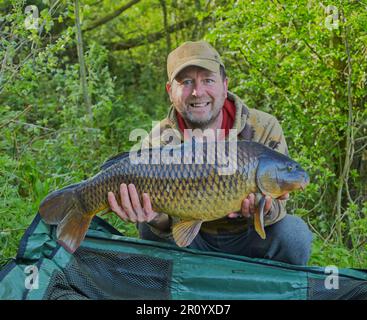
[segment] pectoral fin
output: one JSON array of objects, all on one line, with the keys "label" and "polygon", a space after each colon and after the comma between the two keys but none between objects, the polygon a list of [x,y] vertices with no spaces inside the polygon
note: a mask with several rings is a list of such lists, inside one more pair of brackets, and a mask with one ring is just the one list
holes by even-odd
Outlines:
[{"label": "pectoral fin", "polygon": [[266,201],[265,200],[265,196],[263,196],[260,200],[258,204],[255,209],[254,222],[256,232],[257,232],[262,239],[266,239],[266,234],[264,228],[264,209]]},{"label": "pectoral fin", "polygon": [[172,232],[173,230],[173,237],[176,243],[179,247],[185,247],[191,244],[191,243],[199,232],[202,222],[202,220],[192,220],[188,221],[183,221],[173,225]]}]

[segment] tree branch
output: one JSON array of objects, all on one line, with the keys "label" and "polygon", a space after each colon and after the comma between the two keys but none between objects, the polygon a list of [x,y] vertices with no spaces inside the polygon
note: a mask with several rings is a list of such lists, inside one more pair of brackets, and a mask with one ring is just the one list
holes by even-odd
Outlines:
[{"label": "tree branch", "polygon": [[167,13],[166,0],[160,0],[160,3],[162,8],[163,20],[166,37],[167,55],[168,55],[171,50],[171,43],[170,34],[168,31],[168,22]]},{"label": "tree branch", "polygon": [[78,0],[74,0],[75,23],[77,39],[77,49],[79,64],[80,74],[80,78],[81,86],[83,94],[85,107],[86,107],[87,113],[91,121],[92,117],[91,102],[90,97],[88,93],[88,88],[86,76],[85,59],[84,60],[83,43],[82,34],[80,26],[79,8],[79,4]]},{"label": "tree branch", "polygon": [[29,110],[32,106],[33,105],[28,105],[24,110],[19,113],[14,117],[8,121],[0,125],[0,129],[1,129],[6,126],[12,122],[13,122],[23,114],[29,111]]},{"label": "tree branch", "polygon": [[[308,42],[302,35],[300,35],[299,27],[292,17],[291,17],[290,21],[294,27],[296,31],[300,36],[302,42],[309,48],[312,53],[316,55],[319,60],[325,65],[327,65],[322,57],[318,53]],[[285,13],[289,13],[284,7],[282,3],[278,0],[277,1],[277,2],[280,6],[280,7]],[[273,1],[272,1],[273,3],[275,2]]]},{"label": "tree branch", "polygon": [[[124,42],[107,44],[105,45],[112,50],[125,50],[129,49],[143,45],[147,43],[152,43],[157,41],[165,37],[167,33],[172,33],[180,30],[186,28],[188,25],[200,22],[195,17],[185,20],[173,25],[171,25],[164,30],[163,30],[145,35],[139,36],[128,40]],[[209,17],[203,18],[206,22],[209,18]]]},{"label": "tree branch", "polygon": [[[352,75],[352,65],[351,60],[350,49],[348,39],[348,26],[344,26],[345,42],[345,47],[347,59],[347,87],[348,109],[348,118],[346,136],[346,141],[344,165],[339,180],[336,203],[337,205],[337,221],[336,227],[340,242],[342,238],[342,225],[341,227],[342,219],[341,209],[342,193],[344,185],[348,188],[348,180],[350,168],[353,160],[354,150],[354,143],[353,120],[353,108],[351,87]],[[345,20],[343,10],[341,12],[343,23],[345,23]]]},{"label": "tree branch", "polygon": [[94,23],[82,31],[87,32],[96,28],[112,20],[128,9],[132,6],[141,1],[139,0],[131,0],[130,2],[120,7],[120,8],[113,12],[98,20]]}]

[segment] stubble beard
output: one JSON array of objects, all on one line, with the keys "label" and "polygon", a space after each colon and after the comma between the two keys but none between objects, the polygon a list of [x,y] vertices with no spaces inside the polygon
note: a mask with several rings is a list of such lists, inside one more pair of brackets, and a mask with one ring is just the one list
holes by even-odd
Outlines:
[{"label": "stubble beard", "polygon": [[215,110],[216,113],[214,113],[214,110],[210,110],[208,117],[205,119],[195,119],[193,115],[189,112],[186,111],[181,114],[183,118],[189,127],[191,128],[204,130],[210,127],[218,118],[222,109],[223,108],[218,108],[218,110]]}]

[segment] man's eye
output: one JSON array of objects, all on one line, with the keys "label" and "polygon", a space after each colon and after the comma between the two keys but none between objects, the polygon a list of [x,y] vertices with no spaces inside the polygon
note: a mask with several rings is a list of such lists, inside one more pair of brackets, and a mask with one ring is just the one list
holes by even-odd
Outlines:
[{"label": "man's eye", "polygon": [[207,78],[209,79],[205,79],[204,82],[204,83],[209,84],[213,84],[215,82],[214,79]]},{"label": "man's eye", "polygon": [[190,79],[186,79],[181,82],[183,85],[190,85],[194,82]]}]

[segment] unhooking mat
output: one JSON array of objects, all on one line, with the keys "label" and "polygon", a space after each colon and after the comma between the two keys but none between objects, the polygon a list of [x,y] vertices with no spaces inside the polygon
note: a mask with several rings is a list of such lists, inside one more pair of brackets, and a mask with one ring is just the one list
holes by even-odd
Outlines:
[{"label": "unhooking mat", "polygon": [[346,269],[339,269],[337,274],[331,275],[324,267],[296,266],[263,259],[255,259],[228,254],[207,252],[197,250],[182,248],[167,244],[126,237],[99,217],[93,219],[85,240],[74,254],[67,253],[55,240],[56,227],[45,224],[38,214],[22,238],[16,258],[7,264],[0,272],[0,299],[18,300],[51,299],[132,299],[137,300],[172,299],[176,300],[183,299],[213,299],[217,300],[228,299],[280,299],[314,300],[327,299],[367,299],[367,274],[366,270]]}]

